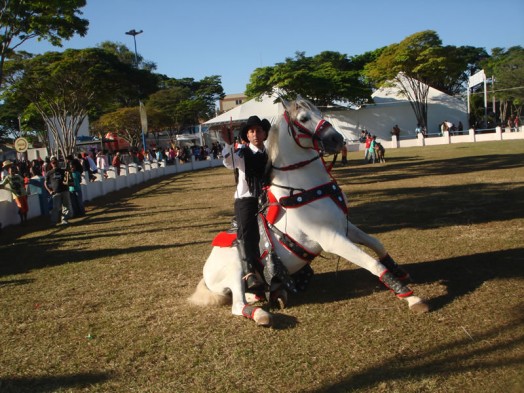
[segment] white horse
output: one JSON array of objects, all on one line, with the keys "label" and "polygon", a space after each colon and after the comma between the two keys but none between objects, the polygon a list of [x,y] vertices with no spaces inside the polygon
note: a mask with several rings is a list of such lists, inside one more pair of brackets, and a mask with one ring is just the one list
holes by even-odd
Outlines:
[{"label": "white horse", "polygon": [[[300,98],[291,102],[281,101],[279,118],[269,132],[267,146],[272,167],[270,182],[271,220],[266,226],[274,229],[269,236],[272,248],[291,275],[299,271],[323,250],[340,256],[367,270],[378,278],[400,298],[406,300],[410,309],[418,313],[427,312],[429,307],[403,283],[402,279],[409,279],[409,275],[395,263],[379,240],[363,232],[348,220],[345,196],[329,173],[320,152],[333,153],[340,151],[344,142],[342,137],[328,122],[324,121],[319,110],[307,101]],[[247,300],[245,291],[239,254],[234,246],[214,246],[203,268],[203,278],[189,300],[193,304],[204,306],[232,303],[232,313],[252,319],[260,326],[272,326],[272,314],[261,307],[252,306]],[[373,250],[378,258],[373,258],[355,244],[361,244]]]}]

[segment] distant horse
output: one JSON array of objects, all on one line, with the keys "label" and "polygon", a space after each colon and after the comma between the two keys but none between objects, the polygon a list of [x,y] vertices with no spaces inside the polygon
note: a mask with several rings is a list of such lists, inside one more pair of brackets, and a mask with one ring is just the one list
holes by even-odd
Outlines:
[{"label": "distant horse", "polygon": [[381,163],[385,163],[385,149],[383,145],[381,143],[377,142],[376,141],[375,148],[375,152],[376,160]]},{"label": "distant horse", "polygon": [[[272,166],[269,191],[269,211],[262,227],[268,229],[267,242],[269,249],[262,253],[262,259],[267,260],[275,253],[289,275],[297,274],[308,268],[311,261],[323,250],[340,256],[367,270],[378,278],[400,298],[406,300],[410,309],[418,313],[428,311],[428,306],[409,289],[401,280],[410,278],[408,274],[391,258],[381,242],[353,225],[347,218],[347,205],[345,196],[327,169],[320,152],[335,153],[340,151],[345,140],[323,117],[319,110],[309,102],[300,98],[291,102],[281,101],[279,118],[269,132],[267,146]],[[203,306],[232,303],[232,314],[253,319],[259,326],[272,326],[272,314],[261,307],[255,306],[247,301],[239,254],[236,247],[223,244],[214,246],[203,268],[203,278],[189,299],[191,303]],[[359,248],[356,244],[362,244],[372,249],[378,255],[377,260]]]}]

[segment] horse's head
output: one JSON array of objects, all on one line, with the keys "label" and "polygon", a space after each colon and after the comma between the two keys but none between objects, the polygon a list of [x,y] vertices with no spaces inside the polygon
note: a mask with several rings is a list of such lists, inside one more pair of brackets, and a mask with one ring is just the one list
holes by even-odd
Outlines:
[{"label": "horse's head", "polygon": [[308,101],[299,97],[295,101],[289,102],[281,100],[285,110],[284,116],[288,125],[288,128],[296,144],[300,147],[306,149],[312,149],[330,154],[338,153],[342,149],[344,142],[343,136],[328,122],[324,120],[321,111]]}]

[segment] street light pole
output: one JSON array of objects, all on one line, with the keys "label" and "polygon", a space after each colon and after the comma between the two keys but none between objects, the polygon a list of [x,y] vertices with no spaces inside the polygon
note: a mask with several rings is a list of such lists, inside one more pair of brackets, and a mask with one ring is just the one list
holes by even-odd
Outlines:
[{"label": "street light pole", "polygon": [[[145,108],[144,110],[143,105],[139,97],[139,107],[141,123],[142,135],[142,140],[144,152],[145,155],[146,149],[146,144],[144,128],[145,125],[147,120],[145,112]],[[134,43],[135,61],[137,70],[139,65],[138,58],[136,39],[136,36],[144,32],[142,31],[144,30],[137,31],[133,29],[127,32],[124,34],[133,36]]]}]

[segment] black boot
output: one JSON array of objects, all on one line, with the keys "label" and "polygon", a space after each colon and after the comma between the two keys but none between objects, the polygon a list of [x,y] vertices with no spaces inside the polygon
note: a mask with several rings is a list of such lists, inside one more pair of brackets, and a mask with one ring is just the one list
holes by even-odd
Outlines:
[{"label": "black boot", "polygon": [[382,257],[379,261],[383,266],[397,278],[403,282],[408,283],[412,282],[410,274],[397,264],[389,254],[386,254],[386,256]]},{"label": "black boot", "polygon": [[414,293],[410,288],[406,286],[396,277],[392,273],[386,270],[380,275],[380,281],[389,289],[394,292],[397,297],[402,298],[410,296]]},{"label": "black boot", "polygon": [[239,252],[241,264],[243,275],[242,279],[246,281],[246,290],[252,292],[263,290],[264,284],[255,268],[255,264],[258,263],[258,256],[254,255],[252,251],[248,250],[248,249],[243,241],[237,239],[237,248]]}]

